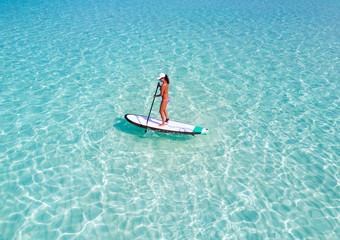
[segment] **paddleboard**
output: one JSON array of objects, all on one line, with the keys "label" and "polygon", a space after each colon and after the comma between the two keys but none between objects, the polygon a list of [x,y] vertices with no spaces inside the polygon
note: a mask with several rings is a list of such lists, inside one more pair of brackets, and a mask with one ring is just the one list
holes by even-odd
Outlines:
[{"label": "paddleboard", "polygon": [[156,131],[164,132],[168,133],[185,134],[206,134],[208,133],[208,129],[192,125],[170,120],[166,124],[165,126],[157,126],[162,123],[162,120],[158,118],[150,117],[147,125],[146,127],[147,119],[149,117],[146,116],[130,114],[126,114],[125,119],[129,122],[135,125],[140,127],[145,128]]}]

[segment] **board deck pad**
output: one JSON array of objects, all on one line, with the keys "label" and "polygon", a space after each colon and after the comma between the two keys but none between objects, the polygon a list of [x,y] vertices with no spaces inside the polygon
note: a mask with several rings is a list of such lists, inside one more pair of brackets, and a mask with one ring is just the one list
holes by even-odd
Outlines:
[{"label": "board deck pad", "polygon": [[[157,125],[162,124],[162,120],[158,118],[150,117],[148,123],[147,128],[151,130],[170,133],[185,134],[206,134],[208,133],[208,129],[192,125],[170,120],[169,121],[166,125],[161,127]],[[144,128],[146,128],[147,119],[148,117],[146,116],[130,114],[126,114],[125,117],[126,120],[135,125]]]}]

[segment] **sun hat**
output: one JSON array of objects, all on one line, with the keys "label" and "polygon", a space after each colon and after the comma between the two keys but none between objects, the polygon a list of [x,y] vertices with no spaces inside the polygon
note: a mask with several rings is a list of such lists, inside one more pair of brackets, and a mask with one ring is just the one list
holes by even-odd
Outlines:
[{"label": "sun hat", "polygon": [[164,73],[160,73],[158,77],[156,78],[160,80],[161,79],[165,77],[167,75]]}]

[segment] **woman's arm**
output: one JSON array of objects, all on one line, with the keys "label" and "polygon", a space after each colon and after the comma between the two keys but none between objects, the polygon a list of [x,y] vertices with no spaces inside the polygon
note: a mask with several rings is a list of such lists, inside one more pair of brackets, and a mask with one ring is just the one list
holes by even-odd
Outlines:
[{"label": "woman's arm", "polygon": [[161,91],[159,95],[154,95],[154,97],[158,97],[163,96],[164,92],[164,90],[162,86],[161,87]]}]

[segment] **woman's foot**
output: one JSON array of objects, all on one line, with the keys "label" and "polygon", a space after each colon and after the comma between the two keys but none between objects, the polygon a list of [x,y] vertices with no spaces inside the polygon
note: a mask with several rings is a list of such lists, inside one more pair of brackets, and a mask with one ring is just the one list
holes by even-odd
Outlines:
[{"label": "woman's foot", "polygon": [[160,124],[157,126],[161,126],[159,127],[164,126],[165,126],[165,123]]},{"label": "woman's foot", "polygon": [[169,122],[169,118],[167,118],[165,122],[168,123]]}]

